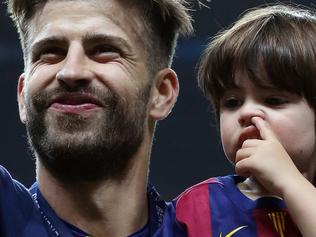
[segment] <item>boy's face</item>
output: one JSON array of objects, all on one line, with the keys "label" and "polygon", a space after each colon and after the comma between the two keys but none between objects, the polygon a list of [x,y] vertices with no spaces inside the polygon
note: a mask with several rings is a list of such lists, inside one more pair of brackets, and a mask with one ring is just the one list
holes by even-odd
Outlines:
[{"label": "boy's face", "polygon": [[315,112],[305,99],[295,94],[273,88],[264,88],[256,86],[246,77],[236,77],[237,88],[233,88],[226,91],[220,101],[220,129],[222,142],[224,151],[229,160],[235,163],[236,152],[241,148],[243,142],[248,139],[261,139],[259,131],[251,121],[251,117],[261,117],[273,131],[279,141],[284,147],[300,171],[304,173],[308,172],[315,155]]}]

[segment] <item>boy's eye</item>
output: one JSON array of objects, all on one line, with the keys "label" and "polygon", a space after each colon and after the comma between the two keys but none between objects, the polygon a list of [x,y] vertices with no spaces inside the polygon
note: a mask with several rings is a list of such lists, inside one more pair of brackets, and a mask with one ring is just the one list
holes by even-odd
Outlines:
[{"label": "boy's eye", "polygon": [[274,97],[269,97],[265,99],[265,103],[268,105],[273,106],[277,106],[282,105],[288,103],[288,100],[286,98],[282,97],[272,96]]},{"label": "boy's eye", "polygon": [[223,100],[222,105],[223,108],[232,109],[239,107],[241,104],[242,106],[242,101],[240,99],[233,97],[229,98],[227,98]]}]

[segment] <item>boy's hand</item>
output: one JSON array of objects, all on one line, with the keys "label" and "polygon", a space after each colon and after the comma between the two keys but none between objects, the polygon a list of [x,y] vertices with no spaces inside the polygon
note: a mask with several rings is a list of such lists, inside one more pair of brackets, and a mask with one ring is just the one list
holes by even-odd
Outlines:
[{"label": "boy's hand", "polygon": [[252,122],[259,131],[262,140],[256,139],[249,139],[245,141],[240,149],[236,153],[236,174],[243,176],[253,176],[268,190],[274,194],[281,196],[286,186],[291,184],[291,179],[295,179],[296,175],[301,175],[288,154],[266,122],[261,117],[253,117]]}]

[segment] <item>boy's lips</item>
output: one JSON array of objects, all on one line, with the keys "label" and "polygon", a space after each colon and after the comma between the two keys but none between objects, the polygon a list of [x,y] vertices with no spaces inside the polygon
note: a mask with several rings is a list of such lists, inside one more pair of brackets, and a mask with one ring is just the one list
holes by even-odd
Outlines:
[{"label": "boy's lips", "polygon": [[258,129],[253,125],[251,125],[243,129],[243,130],[239,137],[237,145],[237,146],[239,150],[242,146],[244,141],[248,139],[261,139],[260,133]]}]

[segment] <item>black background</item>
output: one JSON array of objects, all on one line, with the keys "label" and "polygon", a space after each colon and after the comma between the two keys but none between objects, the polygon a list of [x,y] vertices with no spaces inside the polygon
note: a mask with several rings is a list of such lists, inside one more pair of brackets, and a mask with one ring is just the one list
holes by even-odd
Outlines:
[{"label": "black background", "polygon": [[[173,66],[178,75],[180,82],[180,94],[176,105],[169,117],[157,125],[152,154],[150,169],[150,179],[165,199],[169,200],[191,185],[212,176],[229,174],[234,171],[233,167],[226,159],[223,153],[215,123],[212,114],[212,110],[197,87],[195,66],[201,53],[209,39],[219,30],[231,24],[243,12],[247,9],[267,3],[280,2],[285,1],[233,0],[215,0],[207,3],[209,8],[198,8],[195,3],[194,19],[195,35],[187,39],[181,39],[178,44]],[[13,177],[29,187],[35,179],[35,171],[34,162],[27,146],[24,126],[20,123],[16,100],[16,88],[18,76],[23,72],[23,66],[22,55],[17,35],[2,3],[0,9],[0,129],[1,164],[9,170]],[[315,1],[292,1],[292,3],[304,4],[311,7],[315,6]]]}]

